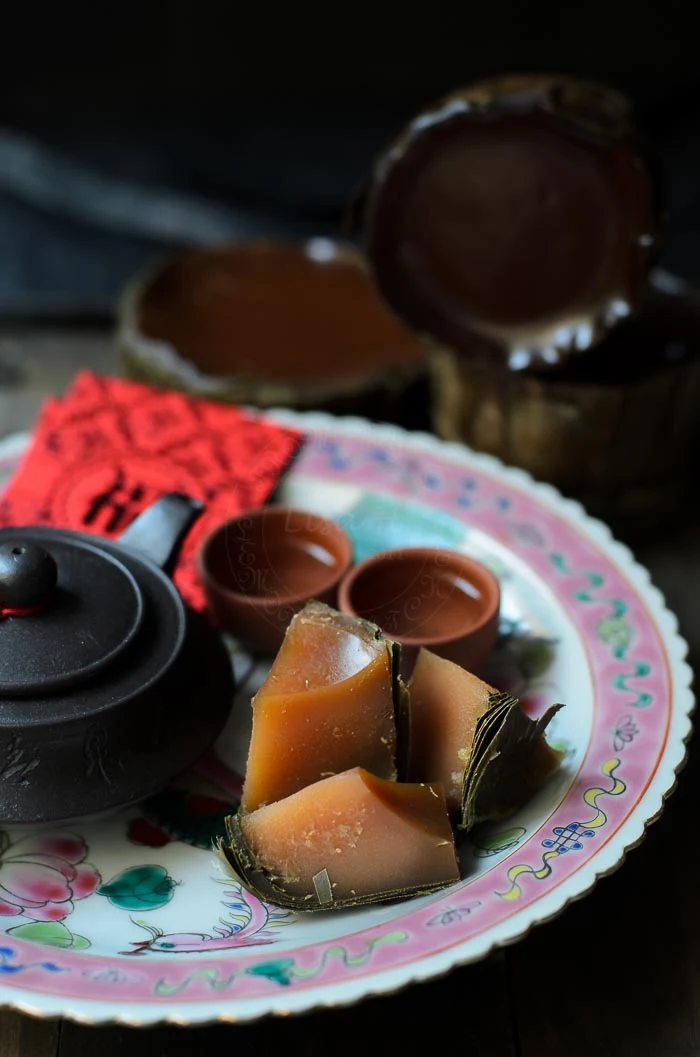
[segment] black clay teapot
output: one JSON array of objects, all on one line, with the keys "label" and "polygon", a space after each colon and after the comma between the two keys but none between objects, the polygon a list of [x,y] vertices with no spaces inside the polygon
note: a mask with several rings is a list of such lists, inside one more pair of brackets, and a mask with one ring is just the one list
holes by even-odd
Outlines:
[{"label": "black clay teapot", "polygon": [[72,820],[136,802],[156,792],[195,761],[217,737],[227,719],[233,699],[234,685],[231,663],[224,645],[207,620],[186,606],[168,575],[187,530],[203,509],[199,503],[178,494],[167,494],[141,514],[117,542],[54,528],[12,528],[0,530],[0,824],[31,824]]}]

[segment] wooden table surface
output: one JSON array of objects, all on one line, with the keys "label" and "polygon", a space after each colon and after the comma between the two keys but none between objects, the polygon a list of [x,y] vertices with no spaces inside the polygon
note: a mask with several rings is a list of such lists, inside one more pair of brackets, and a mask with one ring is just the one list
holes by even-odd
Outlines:
[{"label": "wooden table surface", "polygon": [[[535,928],[527,938],[483,961],[387,997],[368,999],[354,1006],[236,1026],[136,1029],[82,1026],[65,1021],[39,1021],[8,1010],[0,1010],[0,1057],[122,1057],[170,1057],[212,1054],[291,1054],[295,1057],[355,1057],[364,1052],[411,1057],[447,1048],[483,1057],[700,1057],[700,836],[698,819],[700,769],[692,743],[688,763],[662,816],[621,869],[552,922]],[[0,326],[0,434],[30,425],[44,393],[63,390],[75,370],[85,365],[103,371],[116,370],[108,334],[101,330],[53,330]],[[636,551],[678,617],[696,671],[700,657],[700,526],[696,523],[675,528]]]}]

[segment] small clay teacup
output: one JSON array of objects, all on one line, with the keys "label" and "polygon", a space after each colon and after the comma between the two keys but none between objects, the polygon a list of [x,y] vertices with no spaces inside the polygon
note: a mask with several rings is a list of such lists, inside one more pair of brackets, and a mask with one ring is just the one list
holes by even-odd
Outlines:
[{"label": "small clay teacup", "polygon": [[219,627],[235,636],[245,647],[256,653],[274,653],[279,648],[291,618],[311,598],[336,606],[338,585],[352,562],[352,542],[337,524],[313,513],[281,506],[272,505],[246,513],[222,524],[206,538],[199,552],[198,565],[210,612]]},{"label": "small clay teacup", "polygon": [[478,671],[488,657],[496,641],[499,626],[500,590],[497,578],[481,563],[458,552],[434,548],[406,548],[379,553],[360,563],[346,574],[339,588],[339,608],[349,614],[362,617],[376,623],[387,636],[403,644],[403,674],[409,674],[419,649],[423,646],[471,671]]}]

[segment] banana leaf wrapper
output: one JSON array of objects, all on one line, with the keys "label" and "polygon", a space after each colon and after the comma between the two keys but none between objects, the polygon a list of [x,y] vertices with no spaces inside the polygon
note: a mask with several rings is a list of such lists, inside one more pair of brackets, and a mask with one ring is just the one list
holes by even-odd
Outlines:
[{"label": "banana leaf wrapper", "polygon": [[489,707],[477,723],[471,750],[463,778],[461,818],[457,828],[467,831],[478,823],[505,819],[519,809],[553,772],[561,756],[550,749],[547,765],[541,765],[541,753],[545,731],[552,718],[564,705],[553,704],[540,719],[534,720],[526,715],[517,699],[505,693],[493,693]]}]

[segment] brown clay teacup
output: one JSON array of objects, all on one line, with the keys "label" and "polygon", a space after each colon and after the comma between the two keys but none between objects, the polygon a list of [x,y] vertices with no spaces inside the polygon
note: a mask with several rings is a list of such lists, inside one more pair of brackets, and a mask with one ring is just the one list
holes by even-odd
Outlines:
[{"label": "brown clay teacup", "polygon": [[232,634],[252,652],[273,653],[279,648],[290,619],[311,598],[336,606],[338,585],[352,562],[352,542],[337,524],[318,515],[292,508],[271,505],[245,514],[222,524],[207,537],[199,552],[198,565],[210,613],[220,628]]},{"label": "brown clay teacup", "polygon": [[422,646],[475,672],[485,663],[499,634],[500,588],[497,578],[481,563],[458,552],[434,548],[406,548],[379,553],[358,564],[345,575],[339,589],[339,608],[346,613],[367,619],[377,624],[387,636],[403,645],[403,674],[409,674],[418,651]]}]

